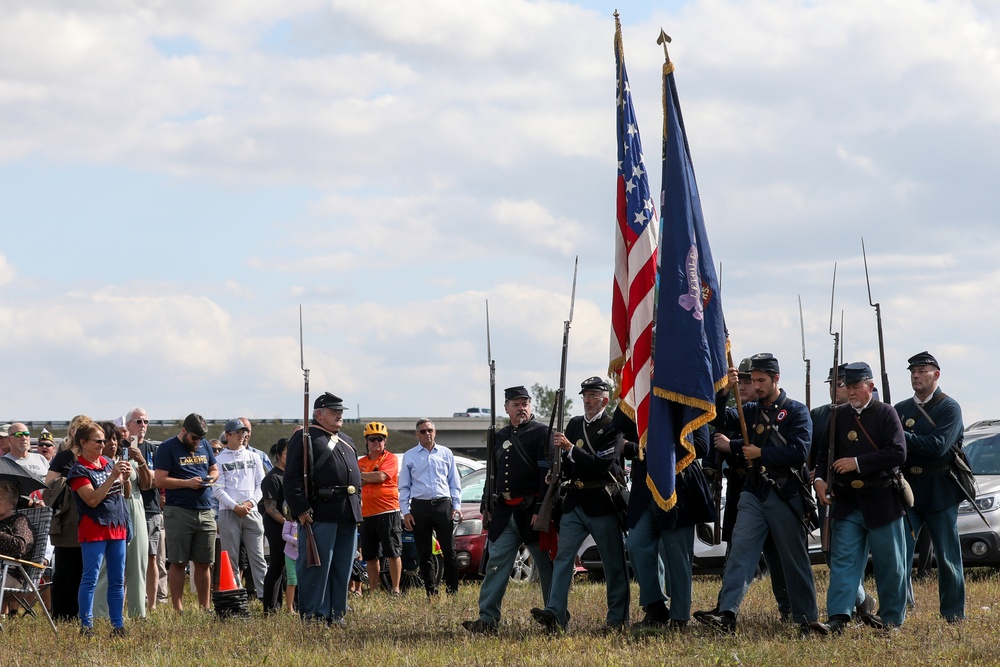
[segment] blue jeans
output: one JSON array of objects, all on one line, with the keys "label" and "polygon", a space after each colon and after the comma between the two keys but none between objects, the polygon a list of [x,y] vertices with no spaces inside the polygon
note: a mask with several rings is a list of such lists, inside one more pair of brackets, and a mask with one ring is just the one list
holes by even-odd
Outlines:
[{"label": "blue jeans", "polygon": [[83,566],[83,573],[78,594],[79,616],[82,626],[93,628],[93,612],[94,594],[102,563],[106,562],[108,582],[107,599],[110,618],[113,627],[120,628],[124,625],[123,613],[124,595],[126,540],[102,540],[104,541],[84,542],[80,544]]},{"label": "blue jeans", "polygon": [[850,616],[857,602],[859,591],[857,582],[863,578],[870,548],[879,599],[879,614],[884,622],[896,626],[901,626],[905,618],[906,604],[904,537],[903,521],[902,517],[886,525],[875,528],[868,527],[859,509],[842,519],[833,520],[830,562],[830,582],[827,597],[827,616],[841,615]]},{"label": "blue jeans", "polygon": [[608,610],[605,623],[610,626],[628,625],[629,616],[629,585],[625,555],[624,542],[617,515],[605,515],[593,517],[586,515],[579,505],[560,518],[558,552],[553,567],[552,583],[546,609],[552,612],[563,627],[567,624],[566,616],[569,590],[575,569],[575,563],[578,550],[588,534],[593,536],[599,550],[604,567]]},{"label": "blue jeans", "polygon": [[353,522],[316,522],[311,525],[319,554],[320,566],[307,567],[308,551],[305,544],[305,530],[299,531],[300,545],[296,568],[298,583],[298,598],[300,615],[304,620],[319,619],[329,622],[343,618],[347,608],[347,591],[357,546],[357,525]]},{"label": "blue jeans", "polygon": [[807,532],[800,519],[801,498],[795,497],[790,502],[795,512],[772,490],[762,503],[752,492],[745,491],[740,495],[738,519],[734,528],[730,555],[726,562],[718,609],[737,614],[754,575],[767,535],[771,534],[778,552],[790,601],[792,620],[798,623],[817,621],[818,615],[812,569],[807,548]]},{"label": "blue jeans", "polygon": [[[489,557],[484,579],[481,585],[479,599],[480,621],[494,625],[500,621],[501,605],[519,547],[523,543],[512,518],[496,540],[488,543]],[[552,563],[547,553],[541,550],[537,541],[526,546],[533,559],[534,567],[538,570],[542,589],[543,605],[548,603],[553,573]]]},{"label": "blue jeans", "polygon": [[929,532],[936,556],[938,577],[940,614],[949,621],[965,618],[965,596],[964,573],[960,541],[957,528],[958,504],[941,510],[931,511],[920,511],[910,507],[907,511],[914,534],[905,532],[907,561],[907,592],[909,600],[913,600],[911,573],[915,544],[914,535],[925,525]]}]

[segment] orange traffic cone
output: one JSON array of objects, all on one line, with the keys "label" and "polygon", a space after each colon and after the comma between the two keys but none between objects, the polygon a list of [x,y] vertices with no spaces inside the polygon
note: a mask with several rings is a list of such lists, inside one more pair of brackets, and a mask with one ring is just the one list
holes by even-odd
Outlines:
[{"label": "orange traffic cone", "polygon": [[237,584],[235,576],[229,558],[228,551],[222,550],[220,555],[219,592],[231,591],[240,588]]}]

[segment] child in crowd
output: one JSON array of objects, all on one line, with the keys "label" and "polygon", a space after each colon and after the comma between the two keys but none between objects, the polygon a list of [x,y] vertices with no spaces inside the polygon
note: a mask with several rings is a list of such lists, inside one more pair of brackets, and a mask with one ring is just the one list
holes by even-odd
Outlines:
[{"label": "child in crowd", "polygon": [[294,602],[297,583],[296,566],[298,555],[298,521],[291,517],[286,505],[285,514],[286,520],[282,528],[282,537],[286,543],[284,551],[285,559],[286,590],[284,599],[285,611],[294,612]]}]

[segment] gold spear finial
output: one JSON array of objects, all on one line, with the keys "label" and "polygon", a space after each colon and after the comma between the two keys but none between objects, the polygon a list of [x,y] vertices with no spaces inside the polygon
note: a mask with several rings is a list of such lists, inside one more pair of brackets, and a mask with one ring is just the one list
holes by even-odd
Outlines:
[{"label": "gold spear finial", "polygon": [[665,58],[666,63],[671,63],[668,52],[667,45],[672,41],[669,35],[667,35],[661,27],[660,33],[657,39],[657,44],[661,44],[663,47]]}]

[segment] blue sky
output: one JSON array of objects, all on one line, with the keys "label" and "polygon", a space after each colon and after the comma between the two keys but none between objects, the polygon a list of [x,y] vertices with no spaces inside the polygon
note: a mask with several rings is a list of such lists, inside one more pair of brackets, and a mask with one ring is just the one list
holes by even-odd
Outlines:
[{"label": "blue sky", "polygon": [[804,395],[797,298],[802,294],[815,399],[832,353],[827,331],[832,264],[839,262],[836,312],[844,311],[846,357],[878,364],[873,310],[868,305],[859,246],[866,239],[875,299],[881,302],[894,400],[907,396],[906,357],[929,348],[944,365],[942,384],[966,409],[967,421],[999,416],[980,384],[1000,321],[995,305],[1000,137],[1000,10],[988,2],[721,0],[661,3],[492,0],[365,3],[323,0],[81,4],[9,2],[0,21],[0,318],[0,346],[9,382],[0,409],[10,419],[109,417],[141,404],[155,417],[293,416],[299,411],[298,305],[305,309],[306,355],[315,390],[334,390],[365,417],[443,415],[488,401],[483,310],[489,297],[499,385],[557,384],[562,322],[566,317],[574,255],[581,261],[570,357],[570,382],[606,372],[610,329],[615,167],[613,9],[621,13],[627,64],[653,190],[659,190],[661,25],[674,39],[670,47],[714,255],[724,264],[723,301],[736,357],[769,350],[782,360],[782,383],[795,398]]}]

